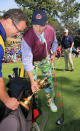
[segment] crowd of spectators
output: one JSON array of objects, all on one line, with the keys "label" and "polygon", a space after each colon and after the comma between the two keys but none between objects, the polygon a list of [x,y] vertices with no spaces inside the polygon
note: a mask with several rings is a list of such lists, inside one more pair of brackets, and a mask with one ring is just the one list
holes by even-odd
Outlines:
[{"label": "crowd of spectators", "polygon": [[[60,44],[57,49],[56,56],[57,58],[64,57],[64,48],[61,48]],[[72,49],[72,55],[75,57],[79,57],[80,55],[80,47],[75,48],[74,46]]]},{"label": "crowd of spectators", "polygon": [[[21,52],[21,48],[19,47],[13,48],[15,47],[6,47],[5,50],[5,55],[3,61],[5,63],[13,62],[17,62],[21,61],[22,53]],[[56,56],[57,58],[64,57],[64,50],[65,49],[61,48],[60,44],[57,49]],[[73,47],[72,52],[72,53],[74,57],[78,57],[80,54],[80,47],[74,48],[76,47]]]},{"label": "crowd of spectators", "polygon": [[76,57],[78,57],[80,54],[80,47],[75,48],[75,46],[72,50],[72,54]]},{"label": "crowd of spectators", "polygon": [[21,61],[21,48],[19,47],[13,48],[15,47],[6,47],[5,50],[5,55],[3,61],[4,63],[17,62]]}]

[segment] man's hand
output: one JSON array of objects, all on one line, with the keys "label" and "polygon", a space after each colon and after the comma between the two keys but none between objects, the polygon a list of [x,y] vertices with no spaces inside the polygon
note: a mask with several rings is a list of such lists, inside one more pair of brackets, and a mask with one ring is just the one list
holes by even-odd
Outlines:
[{"label": "man's hand", "polygon": [[5,88],[5,86],[3,78],[1,76],[0,81],[0,100],[9,108],[13,110],[17,109],[19,104],[19,103],[16,98],[13,98],[9,97],[9,96]]},{"label": "man's hand", "polygon": [[72,48],[71,46],[70,51],[72,54]]},{"label": "man's hand", "polygon": [[18,108],[19,104],[19,103],[16,98],[11,98],[9,97],[5,102],[4,104],[7,105],[5,106],[12,110],[16,110]]},{"label": "man's hand", "polygon": [[34,77],[32,72],[27,72],[28,75],[30,79],[32,92],[35,93],[33,92],[37,92],[41,89],[39,89],[39,85],[37,84],[38,83],[34,81]]},{"label": "man's hand", "polygon": [[39,85],[34,81],[31,85],[32,92],[35,93],[33,92],[37,92],[41,89],[39,89]]}]

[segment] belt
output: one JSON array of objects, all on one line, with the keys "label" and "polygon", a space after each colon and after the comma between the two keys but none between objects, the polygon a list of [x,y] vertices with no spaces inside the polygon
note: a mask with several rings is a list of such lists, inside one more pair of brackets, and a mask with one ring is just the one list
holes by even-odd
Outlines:
[{"label": "belt", "polygon": [[66,49],[71,48],[69,47],[65,47],[67,48],[63,48]]}]

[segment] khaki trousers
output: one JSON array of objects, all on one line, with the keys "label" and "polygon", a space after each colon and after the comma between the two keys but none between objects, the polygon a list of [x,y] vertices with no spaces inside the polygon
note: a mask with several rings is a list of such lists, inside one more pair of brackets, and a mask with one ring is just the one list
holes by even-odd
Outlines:
[{"label": "khaki trousers", "polygon": [[73,68],[74,70],[72,58],[72,53],[71,48],[66,48],[68,49],[64,49],[64,53],[65,65],[65,69],[68,69],[69,67],[69,63],[70,65],[72,70]]}]

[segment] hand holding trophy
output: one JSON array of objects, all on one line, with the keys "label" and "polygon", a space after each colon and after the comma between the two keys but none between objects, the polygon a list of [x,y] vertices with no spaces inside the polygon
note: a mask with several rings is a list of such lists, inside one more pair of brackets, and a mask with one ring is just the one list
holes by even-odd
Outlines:
[{"label": "hand holding trophy", "polygon": [[[21,101],[19,101],[20,105],[21,105],[27,109],[28,111],[30,108],[32,97],[35,93],[33,93],[33,94],[29,96],[26,98],[25,98]],[[43,89],[47,84],[47,79],[46,76],[43,80],[39,79],[37,80],[38,86],[39,89]]]}]

